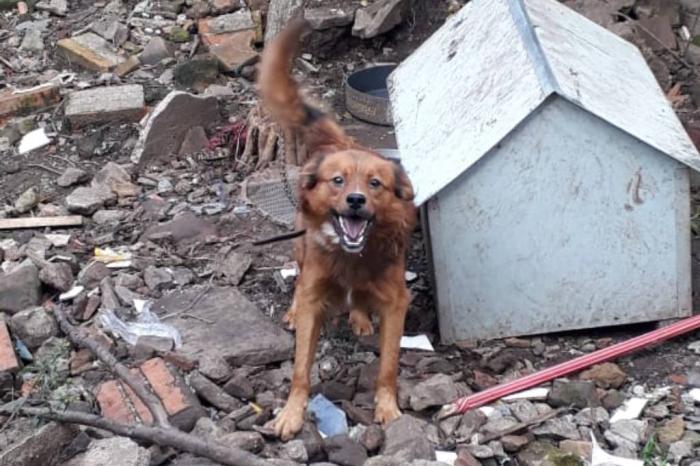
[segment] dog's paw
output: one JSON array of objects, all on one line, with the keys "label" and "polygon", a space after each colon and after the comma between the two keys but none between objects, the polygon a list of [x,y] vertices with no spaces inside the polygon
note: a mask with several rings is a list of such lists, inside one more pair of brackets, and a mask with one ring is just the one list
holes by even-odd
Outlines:
[{"label": "dog's paw", "polygon": [[293,438],[303,427],[304,415],[304,409],[288,403],[277,416],[274,422],[274,431],[277,436],[284,441],[287,441]]},{"label": "dog's paw", "polygon": [[397,403],[395,397],[387,394],[383,395],[378,394],[376,398],[376,405],[374,418],[375,422],[385,425],[402,415]]},{"label": "dog's paw", "polygon": [[288,329],[293,331],[296,327],[296,309],[292,306],[285,314],[282,319],[287,325]]},{"label": "dog's paw", "polygon": [[374,328],[370,316],[366,312],[358,310],[351,310],[349,314],[349,323],[353,332],[357,336],[369,336],[374,334]]}]

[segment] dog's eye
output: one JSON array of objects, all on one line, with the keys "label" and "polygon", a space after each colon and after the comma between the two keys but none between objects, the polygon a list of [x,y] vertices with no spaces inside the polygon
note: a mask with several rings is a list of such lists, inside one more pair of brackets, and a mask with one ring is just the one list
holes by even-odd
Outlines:
[{"label": "dog's eye", "polygon": [[344,181],[343,177],[339,176],[335,176],[337,177],[332,178],[333,185],[334,184],[341,187]]},{"label": "dog's eye", "polygon": [[369,185],[370,187],[375,189],[381,187],[381,185],[382,185],[380,180],[376,178],[372,178],[369,182]]}]

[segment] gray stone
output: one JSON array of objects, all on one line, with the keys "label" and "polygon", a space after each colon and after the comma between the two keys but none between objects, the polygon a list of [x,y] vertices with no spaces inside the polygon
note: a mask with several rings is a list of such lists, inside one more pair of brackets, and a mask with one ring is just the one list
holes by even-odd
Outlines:
[{"label": "gray stone", "polygon": [[233,13],[221,15],[212,19],[207,22],[209,28],[208,33],[215,34],[222,34],[254,29],[256,26],[249,10],[245,9],[242,9]]},{"label": "gray stone", "polygon": [[361,466],[367,461],[367,453],[363,446],[355,442],[346,434],[333,436],[325,441],[324,449],[328,456],[329,461],[340,466]]},{"label": "gray stone", "polygon": [[148,266],[144,271],[144,280],[149,289],[153,290],[157,290],[163,288],[167,285],[171,284],[173,280],[172,275],[167,268],[159,268],[152,266]]},{"label": "gray stone", "polygon": [[540,414],[535,406],[531,401],[527,400],[520,400],[510,405],[511,411],[516,418],[521,422],[528,422],[538,417]]},{"label": "gray stone", "polygon": [[40,198],[38,190],[34,186],[25,191],[19,196],[15,202],[14,206],[16,211],[21,214],[28,212],[34,208],[40,202]]},{"label": "gray stone", "polygon": [[264,42],[267,43],[272,40],[275,36],[281,32],[290,19],[299,16],[303,14],[303,0],[270,0],[265,31]]},{"label": "gray stone", "polygon": [[187,88],[200,89],[205,88],[216,81],[219,73],[219,63],[217,58],[213,55],[207,54],[208,55],[196,56],[189,60],[178,64],[172,71],[172,78],[168,78],[164,73],[159,79],[163,80],[167,82],[172,80],[180,86]]},{"label": "gray stone", "polygon": [[[184,139],[180,147],[178,154],[182,156],[185,155],[190,155],[201,151],[208,143],[208,139],[205,130],[200,126],[195,126],[188,129]],[[179,192],[176,184],[175,190]]]},{"label": "gray stone", "polygon": [[555,407],[566,406],[572,405],[579,408],[599,405],[598,395],[594,382],[588,381],[572,381],[564,379],[558,379],[553,382],[552,388],[549,394],[548,403]]},{"label": "gray stone", "polygon": [[506,416],[492,415],[486,422],[481,429],[483,432],[492,433],[492,434],[501,432],[509,429],[517,425],[518,421],[514,417],[510,416]]},{"label": "gray stone", "polygon": [[94,222],[100,225],[106,226],[107,225],[115,225],[122,221],[126,217],[127,213],[121,210],[106,210],[102,209],[95,212],[92,218]]},{"label": "gray stone", "polygon": [[28,28],[24,34],[22,41],[20,45],[20,50],[31,52],[39,52],[45,50],[45,45],[42,36],[42,31],[37,28]]},{"label": "gray stone", "polygon": [[283,449],[284,455],[288,458],[294,461],[301,463],[307,463],[309,458],[303,440],[292,440],[283,445]]},{"label": "gray stone", "polygon": [[130,197],[138,195],[141,189],[131,181],[131,175],[121,166],[113,162],[108,162],[102,169],[95,174],[91,184],[94,187],[106,187],[119,197]]},{"label": "gray stone", "polygon": [[139,288],[144,285],[143,281],[138,275],[124,272],[119,273],[115,281],[115,285],[125,287],[132,290]]},{"label": "gray stone", "polygon": [[379,425],[373,424],[366,428],[360,437],[360,443],[364,446],[367,451],[371,452],[375,452],[379,450],[384,443],[385,437],[384,431]]},{"label": "gray stone", "polygon": [[[156,302],[152,308],[156,312],[176,313],[186,308],[190,314],[205,319],[204,323],[196,319],[177,317],[168,322],[179,329],[183,339],[182,354],[196,360],[207,354],[221,357],[234,367],[245,364],[258,365],[285,360],[291,357],[293,346],[292,337],[277,325],[269,320],[235,288],[224,288],[216,287],[204,294],[190,310],[189,304],[202,293],[197,288],[174,292]],[[207,319],[217,323],[213,326],[207,323]]]},{"label": "gray stone", "polygon": [[360,38],[367,39],[374,37],[389,31],[402,22],[405,7],[407,2],[404,0],[378,0],[367,7],[356,10],[355,18],[352,30],[352,35]]},{"label": "gray stone", "polygon": [[43,283],[60,291],[64,292],[71,289],[74,279],[72,267],[68,263],[62,262],[49,262],[40,270],[39,277]]},{"label": "gray stone", "polygon": [[121,23],[119,17],[111,15],[108,15],[91,24],[91,30],[119,48],[128,39],[129,33],[129,29],[125,24]]},{"label": "gray stone", "polygon": [[30,261],[25,261],[10,273],[6,274],[0,275],[0,310],[12,314],[39,304],[41,296],[41,283],[39,277],[39,271],[35,265]]},{"label": "gray stone", "polygon": [[95,261],[90,263],[81,270],[78,275],[78,282],[86,287],[90,289],[96,287],[106,277],[110,276],[111,272],[104,263]]},{"label": "gray stone", "polygon": [[450,376],[443,374],[435,374],[435,375],[413,387],[410,397],[411,408],[415,411],[421,411],[429,407],[440,406],[453,401],[458,398],[459,394],[458,388]]},{"label": "gray stone", "polygon": [[107,203],[111,203],[116,200],[116,196],[112,191],[105,187],[91,187],[81,187],[77,188],[70,194],[66,197],[65,202],[67,209],[71,212],[86,215],[90,215]]},{"label": "gray stone", "polygon": [[595,408],[586,408],[577,413],[574,418],[576,423],[581,426],[589,426],[605,424],[609,421],[610,417],[608,412],[605,408],[601,407]]},{"label": "gray stone", "polygon": [[669,448],[668,453],[671,458],[677,462],[683,459],[693,457],[694,452],[693,443],[689,441],[682,440],[672,443]]},{"label": "gray stone", "polygon": [[139,55],[139,59],[142,64],[149,65],[156,65],[164,59],[173,56],[166,41],[162,38],[158,36],[154,36]]},{"label": "gray stone", "polygon": [[224,444],[230,445],[250,452],[257,453],[261,451],[265,446],[265,442],[262,436],[258,432],[250,431],[240,431],[226,434],[221,437],[221,442]]},{"label": "gray stone", "polygon": [[193,126],[207,126],[219,118],[217,98],[213,97],[198,97],[194,95],[177,91],[173,91],[158,104],[151,114],[132,154],[131,160],[141,166],[155,161],[159,157],[167,157],[177,153],[185,136],[187,130]]},{"label": "gray stone", "polygon": [[143,86],[136,84],[130,84],[117,86],[101,87],[73,92],[69,94],[65,110],[65,115],[69,122],[75,127],[87,124],[95,124],[121,122],[136,122],[142,117],[145,104]]},{"label": "gray stone", "polygon": [[426,422],[410,415],[404,414],[387,425],[385,429],[385,440],[384,445],[381,451],[382,455],[399,457],[407,461],[417,459],[422,459],[435,460],[434,448],[426,436],[430,425]]},{"label": "gray stone", "polygon": [[566,439],[573,440],[580,440],[580,434],[573,416],[569,414],[558,418],[549,419],[542,425],[533,429],[532,428],[532,433],[537,436],[551,438],[558,440]]},{"label": "gray stone", "polygon": [[342,8],[322,7],[315,8],[307,8],[304,12],[304,18],[314,30],[323,30],[338,27],[343,27],[352,24],[354,17],[354,11],[343,10]]},{"label": "gray stone", "polygon": [[77,168],[69,167],[63,173],[56,181],[57,185],[61,187],[69,187],[81,183],[86,182],[89,176],[86,172],[82,170]]},{"label": "gray stone", "polygon": [[231,285],[238,285],[242,280],[244,275],[252,264],[252,258],[250,255],[239,253],[235,251],[231,251],[225,258],[220,267],[220,271],[227,279]]},{"label": "gray stone", "polygon": [[480,410],[470,410],[462,416],[459,426],[455,434],[456,438],[461,442],[468,442],[474,433],[478,432],[487,422],[487,418]]},{"label": "gray stone", "polygon": [[[232,370],[230,365],[222,358],[216,355],[203,355],[199,361],[199,371],[208,378],[218,383],[227,381],[232,375]],[[231,394],[231,395],[235,396],[237,395]]]},{"label": "gray stone", "polygon": [[54,15],[64,17],[68,14],[68,0],[49,0],[47,1],[41,1],[35,4],[35,9],[42,11],[46,11]]},{"label": "gray stone", "polygon": [[151,458],[151,453],[148,449],[141,447],[131,439],[124,437],[112,437],[92,441],[86,453],[79,455],[70,461],[67,465],[74,466],[102,466],[113,464],[117,461],[120,466],[149,466]]},{"label": "gray stone", "polygon": [[229,395],[220,387],[205,377],[197,371],[190,374],[189,380],[190,384],[197,394],[201,398],[211,405],[227,413],[231,412],[242,407],[243,403]]},{"label": "gray stone", "polygon": [[37,428],[30,429],[28,433],[8,446],[0,450],[0,466],[30,466],[54,464],[55,456],[74,439],[78,431],[78,427],[68,424],[60,424],[52,422]]},{"label": "gray stone", "polygon": [[516,452],[524,447],[529,444],[530,440],[527,436],[521,435],[506,435],[501,438],[501,442],[504,450],[510,453]]},{"label": "gray stone", "polygon": [[54,318],[45,311],[44,307],[35,307],[35,308],[23,310],[13,315],[9,323],[14,335],[23,341],[29,349],[39,348],[43,342],[52,337],[58,335],[58,326]]},{"label": "gray stone", "polygon": [[604,433],[605,439],[616,447],[621,447],[634,452],[648,437],[649,425],[648,421],[644,420],[622,420],[611,424],[610,429]]},{"label": "gray stone", "polygon": [[255,398],[255,391],[250,379],[242,374],[235,374],[224,386],[224,390],[232,396],[246,400],[251,400]]}]

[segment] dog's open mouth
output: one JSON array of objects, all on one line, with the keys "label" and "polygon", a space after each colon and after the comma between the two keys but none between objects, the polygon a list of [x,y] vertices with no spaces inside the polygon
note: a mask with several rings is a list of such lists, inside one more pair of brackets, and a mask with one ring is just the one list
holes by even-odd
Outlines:
[{"label": "dog's open mouth", "polygon": [[334,214],[334,226],[339,237],[341,246],[346,252],[353,253],[361,252],[366,242],[371,222],[371,219],[366,218],[356,215],[350,215]]}]

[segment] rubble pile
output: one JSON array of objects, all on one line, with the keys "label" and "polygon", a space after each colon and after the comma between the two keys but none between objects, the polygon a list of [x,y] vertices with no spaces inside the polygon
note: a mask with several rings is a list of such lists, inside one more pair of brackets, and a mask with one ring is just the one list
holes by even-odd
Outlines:
[{"label": "rubble pile", "polygon": [[[173,425],[196,436],[249,450],[277,465],[476,465],[519,464],[528,466],[586,464],[595,449],[620,457],[698,466],[700,449],[700,346],[693,336],[671,342],[658,349],[591,368],[575,376],[461,415],[445,416],[443,406],[461,397],[626,339],[626,330],[461,343],[432,351],[404,348],[400,358],[399,399],[404,415],[384,428],[373,423],[373,390],[378,368],[377,336],[354,338],[343,323],[325,329],[313,369],[308,421],[296,439],[284,443],[273,437],[268,423],[285,402],[292,371],[293,338],[280,321],[291,299],[296,272],[289,242],[249,249],[245,243],[285,231],[241,196],[241,184],[255,167],[235,163],[248,135],[247,116],[255,104],[255,63],[263,46],[293,15],[303,13],[314,30],[295,69],[315,94],[332,103],[343,124],[369,146],[392,145],[392,131],[357,122],[343,109],[340,88],[345,74],[370,62],[400,61],[465,2],[454,1],[364,0],[307,1],[285,0],[39,1],[0,1],[0,400],[98,414],[117,422],[152,425],[153,416],[136,395],[87,349],[73,345],[58,325],[53,309],[64,309],[72,323],[106,346],[160,399]],[[700,2],[571,0],[567,4],[638,45],[691,134],[698,139]],[[112,435],[102,430],[0,415],[0,464],[94,465],[116,457],[125,465],[216,464],[173,449]],[[421,233],[415,232],[407,282],[413,296],[405,333],[437,337],[429,274]],[[32,220],[31,229],[6,226],[9,220]]]}]

